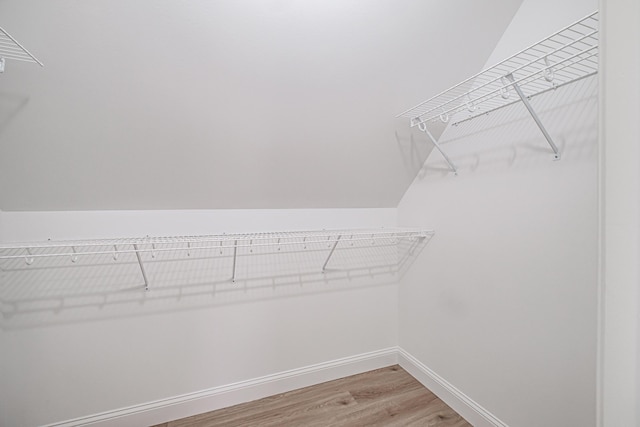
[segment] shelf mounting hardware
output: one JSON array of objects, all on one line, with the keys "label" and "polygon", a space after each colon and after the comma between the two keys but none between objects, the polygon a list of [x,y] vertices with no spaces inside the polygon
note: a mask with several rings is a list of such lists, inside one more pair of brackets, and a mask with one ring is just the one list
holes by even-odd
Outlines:
[{"label": "shelf mounting hardware", "polygon": [[322,267],[322,272],[324,273],[326,269],[326,267],[338,244],[342,236],[343,235],[338,235],[338,236],[332,247],[330,252],[329,253],[327,258],[324,263]]},{"label": "shelf mounting hardware", "polygon": [[[505,76],[511,83],[511,85],[514,89],[520,98],[522,102],[535,122],[539,128],[552,149],[554,153],[554,160],[559,160],[560,156],[558,148],[542,123],[540,119],[527,98],[518,84],[515,80],[513,74],[510,73]],[[547,77],[545,74],[545,80]],[[544,69],[548,70],[549,68]]]},{"label": "shelf mounting hardware", "polygon": [[28,255],[29,256],[25,257],[25,262],[28,266],[29,265],[33,264],[34,260],[34,258],[30,248],[28,248],[27,246],[26,251]]},{"label": "shelf mounting hardware", "polygon": [[237,253],[238,243],[237,239],[236,241],[235,239],[234,244],[233,261],[233,265],[232,270],[233,268],[232,277],[232,282],[235,282],[236,276]]},{"label": "shelf mounting hardware", "polygon": [[137,244],[133,244],[138,263],[139,263],[140,268],[143,278],[145,287],[145,291],[149,291],[149,283],[147,277],[141,258],[139,251],[138,245]]}]

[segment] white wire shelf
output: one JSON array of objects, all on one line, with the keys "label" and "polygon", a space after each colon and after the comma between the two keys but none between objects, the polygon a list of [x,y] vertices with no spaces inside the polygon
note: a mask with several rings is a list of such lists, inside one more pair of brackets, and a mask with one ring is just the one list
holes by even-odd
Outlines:
[{"label": "white wire shelf", "polygon": [[2,28],[0,28],[0,72],[4,72],[5,64],[5,59],[36,63],[43,67],[43,63],[40,61],[7,32]]},{"label": "white wire shelf", "polygon": [[117,262],[119,254],[135,254],[147,289],[149,284],[140,253],[151,253],[153,258],[157,253],[181,251],[185,257],[190,256],[192,252],[211,250],[233,252],[233,268],[232,281],[235,281],[237,248],[286,247],[292,250],[304,250],[308,247],[321,244],[329,250],[322,271],[324,271],[338,245],[349,242],[383,242],[387,244],[398,244],[402,241],[412,240],[418,242],[434,234],[433,230],[408,228],[384,229],[353,229],[306,231],[290,231],[255,233],[221,234],[213,235],[191,236],[151,237],[86,240],[74,240],[0,244],[0,260],[23,260],[27,266],[37,264],[37,259],[67,257],[71,263],[76,263],[81,256],[109,255]]},{"label": "white wire shelf", "polygon": [[[418,126],[420,130],[427,132],[426,127],[427,123],[437,121],[455,125],[518,102],[523,102],[544,134],[558,159],[560,154],[528,102],[530,98],[596,74],[598,70],[598,12],[596,11],[527,48],[403,112],[395,117],[400,118],[409,118],[411,127]],[[454,171],[456,167],[445,157]]]}]

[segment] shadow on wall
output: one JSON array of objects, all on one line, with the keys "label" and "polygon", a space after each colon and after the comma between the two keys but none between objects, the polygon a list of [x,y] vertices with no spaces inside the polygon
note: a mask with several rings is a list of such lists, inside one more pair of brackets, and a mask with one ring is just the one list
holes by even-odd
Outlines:
[{"label": "shadow on wall", "polygon": [[431,239],[431,235],[426,238],[405,240],[395,243],[368,241],[351,242],[335,249],[323,273],[322,267],[329,256],[331,245],[315,243],[298,247],[239,247],[236,261],[236,280],[232,281],[234,256],[232,248],[227,247],[163,251],[160,244],[157,253],[146,252],[140,253],[150,289],[145,291],[144,280],[135,253],[119,253],[116,260],[113,255],[100,254],[79,257],[73,262],[67,257],[39,258],[28,265],[25,259],[2,260],[0,274],[2,279],[0,287],[0,327],[4,330],[21,329],[112,318],[132,317],[167,312],[204,308],[311,295],[319,293],[338,292],[396,284]]},{"label": "shadow on wall", "polygon": [[[412,180],[422,168],[426,160],[430,155],[434,148],[433,144],[429,141],[426,135],[415,127],[410,127],[408,122],[404,119],[398,121],[396,126],[395,137],[404,165],[405,171]],[[435,123],[434,126],[430,126],[430,131],[435,138],[439,138],[445,129],[445,125],[440,123]]]},{"label": "shadow on wall", "polygon": [[7,126],[27,104],[29,100],[28,96],[12,93],[0,92],[0,134],[4,131]]},{"label": "shadow on wall", "polygon": [[[459,175],[483,170],[502,170],[514,167],[536,167],[543,163],[553,161],[553,151],[525,107],[520,101],[509,106],[466,121],[460,116],[452,118],[449,125],[441,135],[438,141],[457,167]],[[597,155],[597,126],[592,125],[598,121],[598,83],[596,75],[534,97],[530,102],[553,140],[558,147],[562,159],[578,160],[592,158]],[[426,161],[418,174],[420,179],[430,176],[445,176],[453,173],[436,150]]]}]

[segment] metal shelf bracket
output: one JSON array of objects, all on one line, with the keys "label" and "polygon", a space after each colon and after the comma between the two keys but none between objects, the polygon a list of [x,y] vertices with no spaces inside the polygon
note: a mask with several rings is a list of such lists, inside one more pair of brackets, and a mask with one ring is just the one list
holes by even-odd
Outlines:
[{"label": "metal shelf bracket", "polygon": [[532,117],[536,124],[539,128],[552,149],[554,153],[554,160],[559,160],[560,156],[558,148],[542,123],[539,117],[531,105],[528,98],[524,94],[522,90],[519,85],[515,81],[513,74],[506,74],[506,79],[510,81],[512,86],[520,98],[522,102]]},{"label": "metal shelf bracket", "polygon": [[338,244],[342,236],[343,235],[338,235],[336,241],[335,241],[327,258],[322,267],[322,272],[324,273],[326,269],[326,267]]},{"label": "metal shelf bracket", "polygon": [[149,284],[143,264],[141,258],[139,251],[138,245],[137,244],[133,244],[138,263],[139,263],[140,269],[143,277],[145,289],[145,291],[149,291]]},{"label": "metal shelf bracket", "polygon": [[235,284],[236,278],[236,274],[237,256],[238,242],[236,239],[234,242],[233,262],[232,270],[233,268],[232,277],[232,282],[234,282]]}]

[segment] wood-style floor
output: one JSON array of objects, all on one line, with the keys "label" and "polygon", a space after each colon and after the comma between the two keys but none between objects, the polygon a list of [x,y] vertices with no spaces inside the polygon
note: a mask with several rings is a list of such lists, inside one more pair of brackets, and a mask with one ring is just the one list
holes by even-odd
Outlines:
[{"label": "wood-style floor", "polygon": [[255,401],[165,423],[154,427],[161,427],[258,426],[262,427],[277,426],[295,426],[314,427],[337,426],[419,426],[466,427],[471,425],[400,367],[396,365],[272,396]]}]

